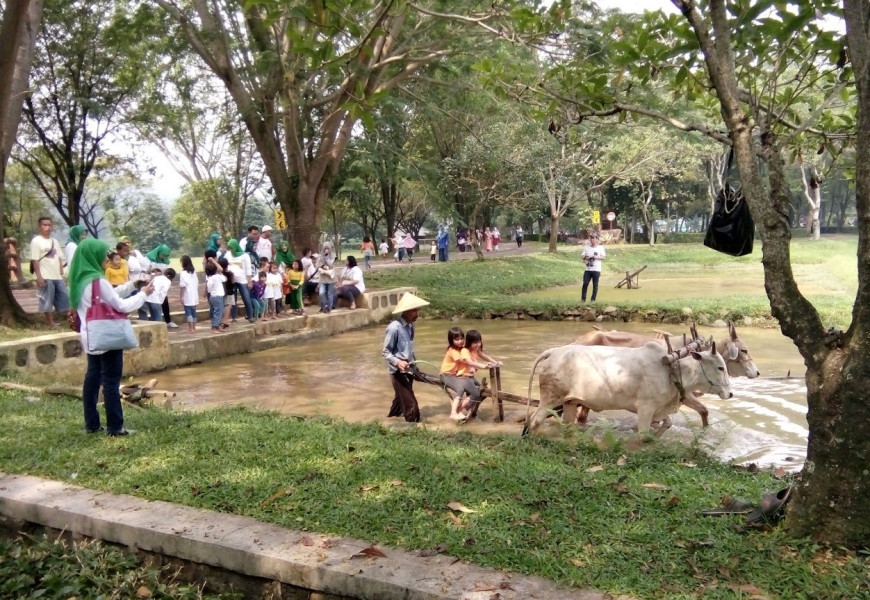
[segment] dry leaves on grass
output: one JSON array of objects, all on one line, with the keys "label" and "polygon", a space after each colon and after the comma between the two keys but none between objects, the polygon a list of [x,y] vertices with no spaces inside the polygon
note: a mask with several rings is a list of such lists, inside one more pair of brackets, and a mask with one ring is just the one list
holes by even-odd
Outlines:
[{"label": "dry leaves on grass", "polygon": [[627,461],[627,457],[625,455],[621,455],[617,461],[616,464],[618,466],[623,466],[625,465]]},{"label": "dry leaves on grass", "polygon": [[642,484],[642,487],[653,489],[667,490],[671,489],[669,487],[663,484],[658,483],[654,482],[649,482],[651,483],[646,483]]},{"label": "dry leaves on grass", "polygon": [[770,596],[766,595],[762,590],[755,586],[750,584],[743,584],[739,585],[729,585],[729,589],[733,591],[749,595],[750,600],[771,600]]},{"label": "dry leaves on grass", "polygon": [[464,524],[460,518],[452,512],[447,512],[448,516],[455,526],[459,527],[463,527],[465,525]]},{"label": "dry leaves on grass", "polygon": [[454,501],[449,503],[448,506],[452,510],[465,513],[475,513],[478,512],[465,506],[459,502]]},{"label": "dry leaves on grass", "polygon": [[316,543],[314,539],[309,536],[303,536],[300,541],[303,545],[308,546],[314,546]]},{"label": "dry leaves on grass", "polygon": [[595,465],[585,470],[588,473],[592,473],[599,472],[603,470],[604,470],[604,466],[600,465]]},{"label": "dry leaves on grass", "polygon": [[373,545],[362,550],[358,553],[351,556],[351,559],[363,558],[368,557],[387,557],[384,553],[375,547]]},{"label": "dry leaves on grass", "polygon": [[147,599],[152,597],[152,592],[148,587],[144,586],[140,586],[136,591],[136,595],[138,598]]}]

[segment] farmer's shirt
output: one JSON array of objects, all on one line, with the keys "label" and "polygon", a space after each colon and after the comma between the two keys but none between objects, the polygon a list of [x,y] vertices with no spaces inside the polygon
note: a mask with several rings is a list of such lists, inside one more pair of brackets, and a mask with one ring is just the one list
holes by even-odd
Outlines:
[{"label": "farmer's shirt", "polygon": [[401,317],[397,320],[394,320],[387,326],[382,354],[388,364],[389,372],[391,375],[398,371],[396,364],[399,360],[404,360],[410,362],[415,360],[413,347],[414,331],[414,326]]}]

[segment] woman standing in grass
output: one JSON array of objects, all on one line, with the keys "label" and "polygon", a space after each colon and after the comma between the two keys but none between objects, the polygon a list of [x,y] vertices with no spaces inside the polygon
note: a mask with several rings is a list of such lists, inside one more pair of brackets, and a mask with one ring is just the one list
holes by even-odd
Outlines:
[{"label": "woman standing in grass", "polygon": [[122,436],[130,434],[125,428],[120,395],[120,384],[123,368],[123,350],[89,351],[87,313],[93,302],[94,286],[98,289],[99,301],[122,313],[132,312],[142,306],[147,295],[153,291],[153,283],[149,283],[137,294],[130,296],[135,288],[135,282],[128,282],[114,289],[104,275],[104,269],[107,263],[108,245],[104,242],[93,237],[82,241],[78,246],[74,260],[71,264],[69,277],[71,306],[76,310],[81,324],[80,330],[81,342],[87,357],[87,369],[84,380],[82,394],[85,426],[87,433],[96,433],[106,430],[101,425],[97,405],[100,389],[102,388],[108,436]]}]

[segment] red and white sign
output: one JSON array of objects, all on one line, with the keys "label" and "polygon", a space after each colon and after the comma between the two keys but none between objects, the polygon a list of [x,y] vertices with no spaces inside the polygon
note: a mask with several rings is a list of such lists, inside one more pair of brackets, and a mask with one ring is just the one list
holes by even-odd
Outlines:
[{"label": "red and white sign", "polygon": [[613,221],[616,219],[616,215],[615,212],[611,211],[606,214],[606,218],[607,220],[612,222]]}]

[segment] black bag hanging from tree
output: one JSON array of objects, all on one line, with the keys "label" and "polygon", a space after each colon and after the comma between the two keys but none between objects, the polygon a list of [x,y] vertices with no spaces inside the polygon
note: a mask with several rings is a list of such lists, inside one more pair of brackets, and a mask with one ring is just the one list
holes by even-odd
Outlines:
[{"label": "black bag hanging from tree", "polygon": [[704,240],[704,245],[714,250],[736,257],[749,254],[753,251],[754,233],[754,223],[747,203],[741,191],[735,190],[727,181],[727,175],[730,170],[733,154],[733,148],[730,153],[726,168],[726,181],[722,189],[717,195],[713,213]]}]

